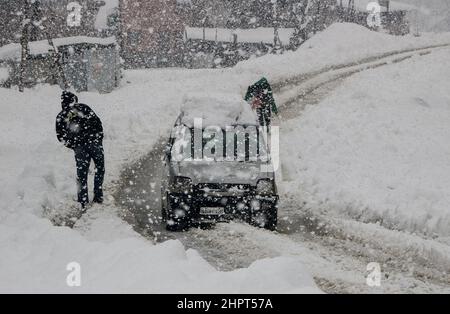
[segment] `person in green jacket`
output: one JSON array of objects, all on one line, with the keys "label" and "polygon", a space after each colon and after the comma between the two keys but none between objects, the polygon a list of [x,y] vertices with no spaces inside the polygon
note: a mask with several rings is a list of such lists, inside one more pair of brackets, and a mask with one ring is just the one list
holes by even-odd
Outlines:
[{"label": "person in green jacket", "polygon": [[260,125],[270,127],[271,123],[272,113],[278,115],[278,110],[273,96],[273,92],[271,87],[267,79],[263,77],[257,82],[253,85],[249,86],[246,94],[245,99],[252,107],[252,109],[256,110]]}]

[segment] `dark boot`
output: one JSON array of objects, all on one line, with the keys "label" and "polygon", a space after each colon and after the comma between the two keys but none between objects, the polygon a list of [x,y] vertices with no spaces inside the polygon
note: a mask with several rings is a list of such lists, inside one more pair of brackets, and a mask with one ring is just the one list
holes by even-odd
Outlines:
[{"label": "dark boot", "polygon": [[95,203],[102,204],[103,202],[103,196],[101,195],[102,196],[98,195],[95,195],[93,201]]}]

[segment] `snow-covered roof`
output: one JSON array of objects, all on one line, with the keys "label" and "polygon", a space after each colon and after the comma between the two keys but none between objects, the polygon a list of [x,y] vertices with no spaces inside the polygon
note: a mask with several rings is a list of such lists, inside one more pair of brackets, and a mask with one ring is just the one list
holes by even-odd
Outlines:
[{"label": "snow-covered roof", "polygon": [[[67,46],[65,45],[81,44],[85,43],[89,44],[108,45],[117,43],[115,37],[101,38],[96,37],[78,36],[73,37],[59,38],[53,39],[53,41],[56,47]],[[21,45],[17,43],[13,43],[0,47],[0,60],[14,60],[20,58],[21,54]],[[52,48],[49,44],[47,40],[42,40],[40,41],[29,42],[29,50],[31,55],[37,55],[46,54]]]},{"label": "snow-covered roof", "polygon": [[257,117],[249,105],[239,95],[223,93],[190,93],[186,95],[185,94],[181,108],[182,116],[182,123],[189,127],[194,127],[194,119],[202,119],[202,126],[217,126],[222,127],[238,125],[257,125]]},{"label": "snow-covered roof", "polygon": [[[235,29],[215,28],[185,27],[187,39],[203,39],[211,41],[229,42],[233,42],[233,35],[237,35],[237,42],[246,43],[274,43],[274,28],[267,28],[263,27],[251,29]],[[294,28],[280,28],[278,31],[280,39],[282,43],[288,43],[294,32]]]}]

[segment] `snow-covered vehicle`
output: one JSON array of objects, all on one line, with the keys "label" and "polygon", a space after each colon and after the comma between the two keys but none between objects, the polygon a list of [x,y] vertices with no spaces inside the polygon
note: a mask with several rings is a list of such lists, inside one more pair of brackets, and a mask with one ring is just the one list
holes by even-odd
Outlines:
[{"label": "snow-covered vehicle", "polygon": [[205,95],[191,94],[185,96],[181,111],[173,129],[166,147],[164,163],[165,167],[161,185],[162,205],[162,216],[166,223],[167,229],[173,231],[184,230],[194,225],[209,224],[220,221],[228,221],[236,217],[241,218],[250,223],[273,231],[277,224],[277,208],[279,199],[267,137],[267,130],[259,126],[256,116],[247,103],[237,96],[225,94]]}]

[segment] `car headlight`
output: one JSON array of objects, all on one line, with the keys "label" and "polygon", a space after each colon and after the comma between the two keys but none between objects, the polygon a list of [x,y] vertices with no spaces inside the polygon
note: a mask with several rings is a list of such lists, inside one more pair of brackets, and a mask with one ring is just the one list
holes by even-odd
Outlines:
[{"label": "car headlight", "polygon": [[263,179],[258,181],[256,189],[256,193],[260,195],[270,195],[274,194],[274,184],[273,180],[267,179]]},{"label": "car headlight", "polygon": [[171,192],[188,194],[192,192],[192,181],[190,178],[186,177],[175,177],[171,185]]}]

